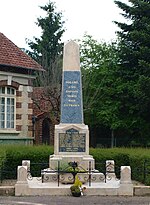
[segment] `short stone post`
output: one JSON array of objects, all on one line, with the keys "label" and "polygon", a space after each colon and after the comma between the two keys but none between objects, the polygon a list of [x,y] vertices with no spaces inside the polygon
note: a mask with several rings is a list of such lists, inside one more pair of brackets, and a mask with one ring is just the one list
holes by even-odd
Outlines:
[{"label": "short stone post", "polygon": [[22,160],[22,166],[27,166],[27,172],[30,172],[30,160]]},{"label": "short stone post", "polygon": [[127,184],[125,183],[129,184],[132,183],[131,180],[131,170],[130,166],[121,166],[121,174],[120,183],[123,184]]},{"label": "short stone post", "polygon": [[120,182],[119,195],[129,195],[133,196],[133,185],[131,179],[131,170],[130,166],[121,166],[121,173]]},{"label": "short stone post", "polygon": [[26,191],[28,187],[27,176],[27,166],[18,166],[17,175],[17,183],[15,185],[15,196],[26,195],[26,192],[28,191]]},{"label": "short stone post", "polygon": [[17,177],[17,183],[27,183],[27,166],[18,166]]},{"label": "short stone post", "polygon": [[106,182],[111,182],[112,180],[116,180],[115,169],[115,165],[114,160],[107,160],[106,163]]}]

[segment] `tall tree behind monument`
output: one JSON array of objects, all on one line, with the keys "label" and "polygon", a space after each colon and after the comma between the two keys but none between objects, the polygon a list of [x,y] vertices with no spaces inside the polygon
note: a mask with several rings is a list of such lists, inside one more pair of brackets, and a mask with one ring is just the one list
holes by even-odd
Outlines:
[{"label": "tall tree behind monument", "polygon": [[149,143],[150,123],[150,111],[149,107],[150,103],[150,56],[150,0],[130,0],[127,4],[120,1],[115,1],[116,5],[122,10],[122,14],[126,19],[125,23],[123,22],[115,22],[119,28],[118,34],[119,38],[119,48],[120,46],[119,55],[120,60],[119,63],[119,71],[117,74],[122,81],[120,93],[121,93],[120,97],[121,103],[120,101],[121,114],[126,125],[124,125],[131,134],[130,139],[135,142],[145,146]]},{"label": "tall tree behind monument", "polygon": [[35,82],[35,86],[46,86],[59,83],[61,82],[61,77],[62,59],[62,55],[63,45],[61,42],[61,38],[65,30],[64,27],[64,22],[61,17],[63,17],[61,12],[56,12],[55,10],[56,8],[54,3],[50,1],[47,5],[39,7],[47,14],[45,18],[41,17],[37,19],[37,26],[41,28],[42,30],[42,34],[40,38],[34,37],[34,41],[28,40],[27,41],[28,44],[31,49],[31,51],[27,51],[28,54],[39,63],[41,64],[46,71],[47,72],[41,73],[37,73],[37,77]]}]

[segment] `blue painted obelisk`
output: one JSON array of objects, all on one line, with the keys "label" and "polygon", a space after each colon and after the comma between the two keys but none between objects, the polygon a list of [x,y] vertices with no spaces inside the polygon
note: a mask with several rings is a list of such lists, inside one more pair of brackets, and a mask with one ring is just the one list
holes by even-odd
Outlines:
[{"label": "blue painted obelisk", "polygon": [[62,88],[61,103],[61,118],[60,122],[63,123],[68,124],[66,123],[73,124],[82,124],[83,122],[83,114],[82,95],[82,87],[81,80],[80,61],[79,46],[73,41],[71,41],[64,45],[63,66]]}]

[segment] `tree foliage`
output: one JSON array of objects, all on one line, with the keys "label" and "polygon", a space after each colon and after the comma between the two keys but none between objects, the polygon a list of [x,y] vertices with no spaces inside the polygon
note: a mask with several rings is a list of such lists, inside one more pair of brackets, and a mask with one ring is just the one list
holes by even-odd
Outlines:
[{"label": "tree foliage", "polygon": [[99,124],[107,126],[111,129],[115,129],[119,127],[121,122],[118,115],[119,103],[117,96],[120,93],[116,93],[116,88],[118,83],[115,79],[116,72],[118,59],[117,48],[117,44],[114,42],[107,44],[104,42],[99,43],[99,42],[95,40],[89,35],[85,35],[83,40],[81,44],[81,63],[83,79],[83,88],[84,110],[86,123],[91,125],[95,125]]},{"label": "tree foliage", "polygon": [[55,5],[53,2],[49,2],[49,4],[39,7],[46,13],[46,17],[39,17],[37,20],[37,26],[41,28],[42,32],[42,33],[40,38],[36,37],[34,37],[34,41],[28,40],[27,42],[31,50],[32,51],[28,51],[29,55],[42,65],[46,72],[42,73],[38,73],[38,74],[35,86],[47,86],[51,84],[56,84],[61,81],[61,64],[62,52],[63,46],[61,42],[61,38],[65,30],[64,27],[64,22],[62,19],[62,14],[61,12],[57,12],[56,9]]},{"label": "tree foliage", "polygon": [[86,119],[90,119],[92,124],[97,123],[100,125],[104,125],[108,127],[112,130],[121,131],[128,134],[130,136],[130,140],[134,139],[144,145],[149,142],[150,124],[150,91],[150,45],[150,1],[140,0],[129,0],[130,4],[126,4],[119,1],[114,1],[123,12],[122,15],[126,18],[126,23],[115,22],[121,30],[117,32],[118,36],[118,43],[113,43],[109,44],[103,43],[99,43],[87,35],[83,42],[82,57],[83,81],[83,88],[85,111]]},{"label": "tree foliage", "polygon": [[[45,72],[36,72],[36,78],[34,84],[35,87],[42,87],[43,91],[41,95],[36,99],[33,95],[33,101],[40,113],[44,112],[48,112],[50,117],[53,122],[59,121],[60,111],[60,96],[61,86],[62,64],[62,55],[63,45],[61,41],[62,36],[65,30],[64,27],[64,23],[62,13],[56,11],[56,7],[54,2],[49,1],[47,5],[39,7],[44,11],[45,15],[44,17],[39,17],[36,24],[40,28],[42,32],[40,37],[34,37],[33,41],[27,39],[27,42],[30,48],[27,52],[29,55],[39,63],[40,63],[45,70]],[[41,103],[43,100],[47,105],[46,110],[42,110]]]},{"label": "tree foliage", "polygon": [[146,135],[148,138],[150,131],[150,113],[149,109],[150,103],[150,92],[149,94],[150,86],[150,32],[150,0],[129,0],[130,4],[126,4],[119,1],[115,1],[116,5],[123,11],[122,15],[127,19],[127,23],[115,22],[121,30],[118,31],[119,43],[119,49],[120,67],[118,71],[118,75],[122,80],[122,94],[120,98],[122,106],[122,114],[124,118],[128,123],[128,129],[129,129],[138,136],[144,141],[146,142]]}]

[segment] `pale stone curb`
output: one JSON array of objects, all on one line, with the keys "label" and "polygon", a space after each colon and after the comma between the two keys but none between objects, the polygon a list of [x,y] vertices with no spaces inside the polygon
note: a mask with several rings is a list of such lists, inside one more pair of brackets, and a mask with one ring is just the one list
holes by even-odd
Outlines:
[{"label": "pale stone curb", "polygon": [[134,195],[135,196],[150,196],[150,186],[134,186],[134,191],[133,189]]},{"label": "pale stone curb", "polygon": [[[134,194],[132,195],[137,196],[150,196],[150,186],[134,186],[133,189]],[[15,187],[13,186],[0,186],[0,196],[14,196],[15,194]]]},{"label": "pale stone curb", "polygon": [[0,186],[0,196],[14,196],[15,194],[15,187],[13,186]]}]

